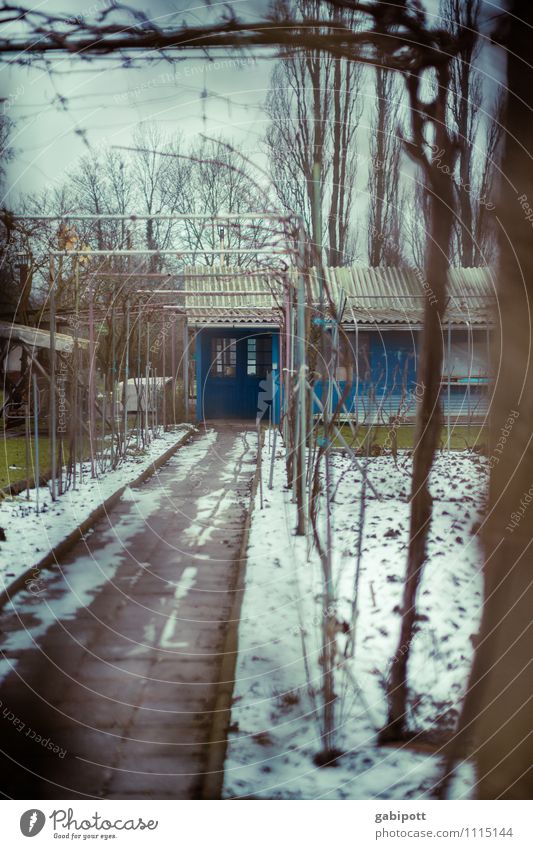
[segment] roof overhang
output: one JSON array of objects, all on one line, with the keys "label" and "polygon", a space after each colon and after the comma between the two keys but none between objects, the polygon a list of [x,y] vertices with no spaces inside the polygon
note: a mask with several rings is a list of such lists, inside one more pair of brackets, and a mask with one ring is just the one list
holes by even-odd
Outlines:
[{"label": "roof overhang", "polygon": [[[44,349],[50,349],[50,331],[25,325],[21,325],[3,321],[0,321],[0,338],[6,339],[14,345],[23,343],[33,348]],[[74,346],[74,337],[68,334],[55,332],[55,350],[61,353],[73,351]],[[83,347],[88,347],[88,340],[82,338],[78,338],[78,344]]]}]

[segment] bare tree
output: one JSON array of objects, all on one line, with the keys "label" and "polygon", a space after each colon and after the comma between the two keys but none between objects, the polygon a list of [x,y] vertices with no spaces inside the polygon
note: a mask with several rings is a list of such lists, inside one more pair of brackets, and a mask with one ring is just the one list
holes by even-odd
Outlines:
[{"label": "bare tree", "polygon": [[[385,741],[402,739],[407,733],[407,665],[416,622],[416,598],[426,557],[427,540],[432,513],[432,502],[428,483],[436,448],[439,444],[441,425],[440,394],[443,356],[442,325],[445,309],[450,246],[453,226],[454,188],[449,175],[453,172],[457,143],[446,124],[446,96],[449,80],[449,68],[445,65],[436,69],[437,81],[434,98],[428,103],[422,96],[423,80],[421,74],[410,74],[407,80],[412,129],[406,149],[422,168],[430,196],[429,209],[430,217],[425,269],[426,295],[424,303],[424,321],[419,359],[417,382],[423,391],[417,413],[411,487],[411,509],[407,569],[403,596],[401,625],[398,646],[392,660],[389,682],[389,711],[386,725],[379,736]],[[427,139],[432,133],[439,148],[447,152],[446,170],[427,151]]]},{"label": "bare tree", "polygon": [[[200,146],[188,154],[190,165],[189,177],[184,190],[182,211],[190,214],[199,213],[217,216],[228,214],[257,212],[257,188],[246,156],[240,156],[240,147],[215,139],[204,139]],[[259,249],[269,241],[269,233],[259,219],[255,222],[233,221],[225,225],[211,221],[196,221],[192,218],[185,221],[184,239],[191,252],[190,263],[200,261],[208,265],[223,264],[242,266],[257,262],[255,257],[243,251],[255,248]]]},{"label": "bare tree", "polygon": [[531,579],[531,516],[527,514],[533,491],[533,448],[530,425],[533,415],[533,370],[529,354],[531,338],[531,300],[533,296],[533,256],[531,228],[533,213],[533,174],[530,157],[533,146],[533,92],[530,73],[526,70],[530,49],[530,33],[533,26],[533,8],[527,0],[513,0],[505,30],[498,35],[507,49],[507,84],[509,93],[505,117],[505,140],[502,161],[503,177],[498,204],[502,224],[499,233],[500,271],[497,277],[500,324],[497,332],[494,356],[499,365],[492,417],[496,440],[513,410],[517,414],[503,450],[493,455],[488,508],[482,532],[485,557],[483,616],[454,754],[472,754],[477,766],[476,793],[482,799],[530,799],[533,785],[533,741],[531,717],[532,682],[531,657],[533,586]]},{"label": "bare tree", "polygon": [[400,133],[400,103],[401,91],[398,80],[392,73],[378,64],[375,69],[375,88],[376,106],[370,129],[369,193],[370,197],[368,249],[370,266],[386,265],[391,266],[400,266],[402,256],[401,241],[401,206],[400,163],[402,144]]},{"label": "bare tree", "polygon": [[418,169],[413,178],[412,186],[406,192],[406,203],[411,204],[412,214],[405,217],[403,230],[404,240],[404,249],[410,264],[416,269],[424,269],[426,254],[427,240],[430,218],[430,197],[426,190],[422,172]]},{"label": "bare tree", "polygon": [[3,192],[5,181],[7,163],[13,158],[13,150],[10,143],[13,127],[13,122],[3,110],[0,114],[0,192]]},{"label": "bare tree", "polygon": [[[357,164],[355,139],[362,111],[362,100],[358,97],[361,79],[361,66],[317,49],[287,55],[274,69],[265,108],[271,121],[265,139],[275,191],[284,208],[302,214],[314,245],[326,245],[328,265],[342,265],[354,248],[353,232],[350,228]],[[297,7],[300,15],[318,17],[327,7],[319,0],[299,0]],[[347,24],[354,26],[354,14],[335,8],[325,14],[340,27]],[[316,166],[320,174],[322,206],[319,218],[314,215]],[[278,3],[277,12],[280,16],[286,7]]]},{"label": "bare tree", "polygon": [[[440,15],[453,36],[458,37],[465,31],[472,33],[472,38],[464,42],[457,56],[451,63],[448,116],[451,125],[459,140],[459,148],[455,173],[458,211],[454,227],[453,258],[459,266],[468,267],[486,264],[492,256],[493,235],[490,230],[487,212],[487,205],[494,207],[491,201],[495,169],[495,163],[501,135],[501,102],[496,104],[491,116],[487,94],[484,90],[482,72],[476,67],[479,63],[482,44],[478,34],[481,26],[481,3],[476,0],[441,0]],[[483,117],[486,109],[489,113]]]},{"label": "bare tree", "polygon": [[[183,156],[183,145],[181,136],[166,137],[155,124],[141,124],[135,132],[133,142],[137,150],[133,156],[132,169],[138,204],[138,208],[144,213],[150,215],[179,213],[184,210],[187,183],[190,177],[190,167]],[[174,222],[155,218],[146,220],[146,247],[151,250],[168,248],[180,226]],[[156,269],[155,257],[153,257],[152,270]]]}]

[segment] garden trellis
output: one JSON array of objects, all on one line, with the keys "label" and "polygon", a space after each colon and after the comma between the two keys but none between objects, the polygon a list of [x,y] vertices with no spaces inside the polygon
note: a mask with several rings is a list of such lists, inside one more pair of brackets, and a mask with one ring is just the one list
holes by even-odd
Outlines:
[{"label": "garden trellis", "polygon": [[[77,485],[75,469],[79,461],[79,481],[82,485],[83,434],[88,434],[91,474],[95,477],[109,465],[112,469],[125,458],[133,438],[137,448],[144,447],[157,427],[167,428],[166,363],[160,376],[151,362],[153,326],[162,325],[163,339],[169,314],[182,319],[184,331],[181,369],[185,401],[183,417],[188,418],[188,312],[184,300],[194,294],[195,289],[146,289],[142,270],[133,269],[123,277],[114,278],[114,268],[95,271],[109,286],[96,304],[93,262],[107,259],[183,257],[189,252],[177,248],[158,250],[127,248],[93,250],[85,245],[78,247],[75,240],[66,249],[50,251],[48,294],[45,306],[49,321],[49,383],[48,424],[51,458],[50,490],[54,500],[68,484]],[[274,242],[281,239],[285,245],[272,244],[268,247],[235,249],[223,244],[220,250],[202,251],[220,257],[220,272],[229,278],[242,272],[229,270],[224,261],[232,253],[268,258],[253,271],[269,278],[281,330],[280,370],[281,422],[289,479],[296,500],[297,533],[308,536],[310,546],[318,538],[312,503],[317,497],[311,485],[313,454],[310,450],[313,400],[309,382],[309,332],[312,325],[313,299],[310,293],[308,259],[312,254],[300,219],[266,212],[245,215],[193,216],[197,220],[213,223],[254,219],[270,222]],[[59,279],[68,258],[74,261],[74,309],[66,310],[56,299]],[[102,343],[102,322],[108,320],[110,356],[102,393],[97,397],[97,352]],[[73,356],[70,370],[57,348],[57,324],[60,319],[73,327]],[[49,217],[67,228],[79,221],[138,221],[151,216],[72,215]],[[135,424],[131,428],[128,419],[128,389],[131,370],[135,375]],[[64,417],[64,408],[68,409],[69,459],[65,470],[63,428],[58,426],[59,409]],[[333,705],[326,695],[325,743],[328,749],[332,747]],[[87,333],[82,345],[88,349],[88,368],[84,370],[79,354],[82,324]],[[136,329],[137,349],[133,370],[130,360],[130,334]],[[176,402],[176,365],[173,354],[171,366],[172,404]],[[119,298],[128,280],[135,288],[121,305]],[[158,380],[163,380],[161,420],[157,400]],[[122,375],[122,411],[118,411],[117,386]],[[87,286],[80,304],[80,271]],[[176,322],[171,320],[172,350],[174,355]],[[65,390],[67,369],[71,378],[68,399]],[[330,693],[333,689],[332,668],[328,669]],[[117,350],[117,336],[123,338],[123,351]],[[170,220],[185,220],[186,216],[161,216]],[[330,607],[331,588],[328,584],[326,607]],[[140,349],[144,330],[144,368]],[[324,650],[330,652],[327,632],[324,638]],[[271,266],[274,259],[281,259],[282,266]],[[326,303],[326,294],[321,290],[320,303]],[[330,494],[328,486],[326,493],[328,511]],[[321,332],[328,332],[324,321]],[[334,413],[328,404],[328,416]]]},{"label": "garden trellis", "polygon": [[[106,454],[107,429],[110,433],[109,459],[113,465],[125,455],[129,439],[127,403],[123,401],[122,427],[116,427],[116,372],[115,353],[112,354],[112,368],[111,411],[106,410],[106,392],[97,400],[95,387],[97,336],[101,329],[98,324],[111,312],[111,343],[113,347],[115,324],[121,322],[127,326],[126,337],[130,334],[130,326],[140,325],[147,308],[165,323],[169,312],[175,316],[182,316],[185,328],[187,324],[186,310],[180,309],[179,301],[184,299],[182,290],[149,291],[136,285],[134,304],[129,297],[125,309],[117,310],[116,299],[121,287],[113,284],[111,298],[106,306],[94,304],[94,282],[95,275],[116,281],[116,273],[111,270],[92,272],[87,266],[96,258],[185,256],[189,252],[178,248],[165,250],[121,249],[93,250],[85,247],[50,251],[50,269],[47,306],[49,318],[50,360],[49,425],[51,444],[51,495],[56,496],[58,452],[62,455],[62,440],[57,433],[58,373],[65,366],[56,347],[58,318],[74,327],[74,339],[76,382],[79,382],[78,343],[80,326],[85,326],[88,337],[82,340],[89,353],[89,369],[85,389],[85,401],[80,402],[80,393],[76,392],[68,404],[72,420],[81,421],[89,436],[92,473],[97,474],[97,460]],[[121,221],[134,223],[154,218],[177,221],[190,219],[212,223],[242,222],[256,218],[299,229],[301,222],[291,222],[286,216],[265,212],[255,214],[193,215],[88,215],[42,216],[42,220],[57,221],[64,226],[80,221]],[[151,415],[151,426],[157,426],[157,405],[143,413],[141,394],[148,394],[156,385],[156,374],[140,373],[140,356],[137,356],[135,384],[138,401],[135,428],[138,446],[141,433],[143,441],[149,437],[148,419]],[[56,303],[58,264],[69,258],[74,258],[76,284],[75,309],[70,313]],[[282,248],[274,246],[264,249],[223,247],[223,255],[235,253],[253,256],[286,257],[292,262],[297,251],[292,243]],[[294,338],[305,340],[305,326],[300,323],[297,334],[292,314],[285,338],[291,349],[286,361],[296,362]],[[84,277],[89,279],[86,294],[87,306],[82,310],[79,300],[79,274],[82,261]],[[302,269],[300,277],[298,318],[299,322],[305,321],[305,294]],[[183,362],[181,366],[184,377],[186,407],[188,400],[188,344],[183,344]],[[129,344],[125,348],[123,394],[127,393],[127,380],[132,365],[128,362]],[[133,270],[124,275],[128,280],[141,281],[146,277],[142,271]],[[300,364],[305,362],[305,341],[298,347]],[[97,444],[97,417],[101,417],[100,451]],[[176,363],[171,364],[174,398],[176,384]],[[40,216],[19,216],[16,221],[41,220]],[[285,292],[285,314],[289,313],[291,297]],[[300,489],[300,510],[305,491],[302,474]],[[284,408],[290,408],[289,392],[284,392]],[[163,303],[157,298],[165,294],[173,303]],[[149,349],[150,321],[147,325],[147,357]],[[166,405],[163,400],[163,427],[166,426]],[[174,350],[175,321],[171,321],[173,345]],[[302,442],[305,446],[306,432],[300,426]],[[201,251],[218,257],[221,251]],[[84,411],[88,414],[88,426],[83,420]],[[60,471],[59,490],[63,486]],[[282,235],[287,237],[287,230],[282,230]],[[167,279],[172,275],[160,274]],[[146,273],[148,279],[155,275]],[[140,421],[144,417],[143,427]]]}]

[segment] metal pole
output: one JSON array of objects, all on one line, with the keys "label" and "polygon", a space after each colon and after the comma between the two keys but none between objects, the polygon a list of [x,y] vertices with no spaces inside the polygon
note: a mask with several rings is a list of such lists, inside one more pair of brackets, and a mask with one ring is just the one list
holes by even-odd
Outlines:
[{"label": "metal pole", "polygon": [[163,314],[163,332],[162,337],[163,341],[162,364],[162,370],[163,374],[162,379],[162,386],[163,396],[162,400],[163,404],[162,412],[163,420],[163,429],[165,433],[167,430],[166,399],[166,377],[167,379],[166,370],[166,328],[165,317]]},{"label": "metal pole", "polygon": [[95,371],[95,362],[96,358],[95,353],[94,318],[94,294],[92,282],[89,287],[89,395],[88,399],[89,409],[89,434],[91,465],[91,477],[94,478],[96,474],[95,452],[96,424]]},{"label": "metal pole", "polygon": [[114,468],[115,448],[115,429],[116,425],[115,414],[115,391],[116,369],[116,359],[115,320],[115,303],[116,293],[115,286],[113,286],[111,313],[111,443],[110,454],[111,468]]},{"label": "metal pole", "polygon": [[137,328],[137,359],[136,378],[137,411],[136,418],[136,446],[138,450],[140,448],[141,432],[144,432],[142,414],[142,388],[141,365],[141,305],[139,300],[138,305]]},{"label": "metal pole", "polygon": [[145,413],[145,441],[146,445],[150,445],[149,425],[150,403],[151,403],[150,394],[150,381],[149,377],[150,373],[150,354],[149,350],[150,340],[150,323],[147,321],[146,338],[146,354],[145,377],[145,390],[146,388],[145,397],[146,397],[145,404],[146,408]]},{"label": "metal pole", "polygon": [[290,221],[290,216],[263,211],[252,213],[230,213],[218,215],[202,214],[86,214],[34,215],[25,214],[14,216],[16,220],[55,221],[126,221],[167,220],[177,221],[179,220],[216,221],[265,219],[273,221]]},{"label": "metal pole", "polygon": [[159,403],[158,405],[159,397],[157,380],[158,374],[158,370],[154,367],[152,370],[153,392],[154,402],[153,408],[152,429],[154,434],[157,434],[158,430],[158,411]]},{"label": "metal pole", "polygon": [[129,356],[130,334],[130,302],[128,297],[126,304],[126,329],[124,378],[123,407],[124,434],[123,455],[126,456],[128,436],[128,405],[129,401],[128,397],[129,381]]},{"label": "metal pole", "polygon": [[262,511],[264,506],[263,499],[263,488],[262,465],[262,452],[261,429],[261,421],[258,417],[257,424],[258,458],[259,491],[260,493],[260,508]]},{"label": "metal pole", "polygon": [[79,483],[81,488],[83,482],[83,461],[84,457],[83,440],[83,402],[84,398],[83,393],[83,388],[80,384],[78,387],[78,408],[79,412],[78,421],[78,433],[79,455]]},{"label": "metal pole", "polygon": [[274,468],[276,452],[277,433],[278,431],[277,427],[275,427],[273,437],[273,445],[271,454],[271,458],[269,478],[269,482],[268,486],[271,491],[273,488],[273,484]]},{"label": "metal pole", "polygon": [[[104,249],[100,250],[74,250],[52,251],[51,254],[58,257],[75,256],[116,256],[188,256],[198,254],[198,249],[164,249],[160,250],[138,249]],[[291,253],[290,249],[279,248],[261,249],[250,249],[236,248],[234,249],[226,249],[226,253],[242,255],[263,256],[286,256]],[[218,256],[220,250],[202,249],[201,253],[205,255],[214,256]]]},{"label": "metal pole", "polygon": [[298,490],[298,514],[297,535],[306,535],[307,525],[306,494],[306,449],[307,445],[306,422],[306,386],[305,337],[306,333],[305,324],[305,295],[304,264],[304,241],[302,228],[300,226],[299,243],[299,253],[300,265],[298,277],[298,295],[297,312],[298,344],[299,391],[297,397],[299,428],[299,436],[298,455],[299,459]]},{"label": "metal pole", "polygon": [[292,384],[290,348],[290,285],[288,280],[286,281],[285,302],[285,346],[283,362],[284,370],[282,380],[282,398],[283,420],[283,434],[286,458],[290,449],[288,435],[288,425],[289,395]]},{"label": "metal pole", "polygon": [[35,481],[36,503],[36,513],[39,514],[39,500],[40,478],[39,438],[39,421],[38,398],[37,376],[33,372],[33,396],[34,418],[35,462]]},{"label": "metal pole", "polygon": [[[356,426],[360,425],[359,424],[359,373],[359,329],[357,321],[355,324],[355,332],[356,354],[356,379],[355,400],[355,404]],[[355,316],[354,319],[355,322]]]},{"label": "metal pole", "polygon": [[106,435],[106,417],[107,395],[107,388],[104,383],[104,390],[102,402],[102,427],[101,450],[101,471],[104,471],[105,467]]},{"label": "metal pole", "polygon": [[26,471],[26,500],[29,500],[30,496],[30,485],[29,481],[30,473],[30,438],[31,434],[30,415],[30,393],[28,390],[27,400],[25,407],[25,449]]},{"label": "metal pole", "polygon": [[185,315],[183,323],[183,384],[184,400],[185,422],[189,422],[189,352],[188,325],[187,318]]},{"label": "metal pole", "polygon": [[73,480],[73,489],[76,489],[78,449],[78,419],[82,417],[78,405],[79,392],[78,390],[79,358],[78,340],[79,310],[78,294],[79,288],[79,260],[77,257],[74,266],[75,300],[75,317],[74,334],[73,357],[73,387],[71,390],[72,406],[71,413],[71,432],[72,436],[71,449],[72,476]]},{"label": "metal pole", "polygon": [[[298,400],[296,399],[294,415],[294,434],[293,449],[292,472],[292,499],[298,506],[299,490],[299,480],[298,476],[299,460],[300,420],[298,404]],[[300,385],[299,380],[295,385],[295,390],[297,396],[300,391]]]},{"label": "metal pole", "polygon": [[490,330],[487,323],[486,330],[486,385],[487,413],[486,417],[487,445],[487,456],[491,457],[492,451],[492,434],[491,415],[492,407],[488,403],[490,395],[490,388],[492,383],[491,378],[491,349]]},{"label": "metal pole", "polygon": [[51,456],[51,497],[54,502],[56,499],[56,478],[57,470],[56,441],[56,364],[55,341],[55,281],[54,258],[50,257],[49,321],[50,325],[49,331],[50,335],[50,398],[49,421],[49,433]]},{"label": "metal pole", "polygon": [[171,331],[171,362],[172,384],[172,422],[174,426],[176,423],[176,377],[177,379],[176,370],[176,315],[174,314],[172,318]]},{"label": "metal pole", "polygon": [[467,322],[467,340],[468,362],[467,389],[467,432],[468,444],[470,441],[471,417],[471,387],[472,371],[473,349],[473,331],[470,322]]},{"label": "metal pole", "polygon": [[448,321],[448,370],[447,393],[447,448],[449,453],[451,449],[451,422],[450,418],[451,414],[451,323]]},{"label": "metal pole", "polygon": [[71,419],[71,434],[70,457],[72,472],[72,482],[73,490],[76,490],[77,472],[78,442],[78,375],[77,357],[76,342],[74,343],[75,359],[73,365],[74,372],[70,396],[72,400]]}]

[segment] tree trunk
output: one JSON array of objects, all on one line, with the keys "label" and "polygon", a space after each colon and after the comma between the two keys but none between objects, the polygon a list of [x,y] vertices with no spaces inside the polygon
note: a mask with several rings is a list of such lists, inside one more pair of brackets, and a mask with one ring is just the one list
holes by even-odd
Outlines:
[{"label": "tree trunk", "polygon": [[[330,266],[337,266],[340,262],[338,233],[340,220],[340,209],[339,204],[341,159],[342,148],[336,137],[332,155],[332,190],[328,223],[329,241],[328,262]],[[341,117],[341,61],[338,57],[334,63],[334,83],[333,87],[334,121],[334,132],[336,136],[342,134]]]},{"label": "tree trunk", "polygon": [[533,515],[533,443],[531,435],[533,416],[533,367],[531,359],[531,304],[533,300],[533,235],[532,228],[533,208],[533,171],[530,158],[533,147],[533,92],[529,62],[533,8],[528,0],[514,0],[508,16],[508,97],[500,201],[495,213],[500,219],[500,271],[497,276],[499,317],[493,361],[499,364],[492,415],[494,445],[508,422],[513,421],[505,444],[492,453],[488,511],[482,531],[484,554],[484,603],[481,627],[469,684],[460,721],[454,755],[472,753],[477,766],[476,792],[479,798],[530,799],[533,791],[533,747],[532,720],[533,672],[531,663],[533,592],[531,564]]},{"label": "tree trunk", "polygon": [[407,571],[404,589],[400,637],[398,647],[392,661],[389,683],[389,710],[387,724],[380,734],[381,742],[402,739],[406,733],[407,683],[407,666],[416,617],[416,597],[426,556],[427,538],[431,519],[432,505],[428,482],[441,430],[440,393],[443,356],[443,333],[442,322],[445,311],[449,252],[453,223],[453,184],[452,180],[454,147],[446,130],[444,118],[445,110],[443,87],[437,96],[435,121],[436,143],[451,156],[447,172],[437,163],[426,168],[431,200],[431,212],[426,265],[426,279],[420,284],[424,295],[424,323],[418,369],[418,384],[421,389],[421,400],[417,415],[411,491],[411,511]]}]

